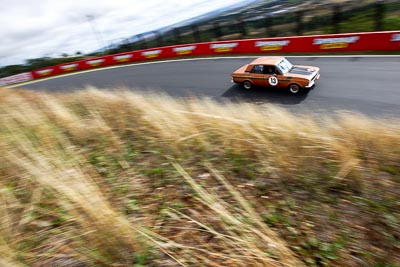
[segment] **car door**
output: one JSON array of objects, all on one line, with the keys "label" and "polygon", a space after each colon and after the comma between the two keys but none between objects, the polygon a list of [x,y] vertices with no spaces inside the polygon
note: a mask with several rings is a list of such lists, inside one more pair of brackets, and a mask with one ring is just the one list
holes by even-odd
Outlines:
[{"label": "car door", "polygon": [[266,86],[273,87],[280,87],[281,79],[282,77],[274,65],[264,65],[263,69],[265,84],[266,82]]},{"label": "car door", "polygon": [[268,80],[268,79],[264,72],[265,72],[265,70],[264,65],[254,65],[254,66],[251,72],[251,79],[253,84],[257,86],[267,86]]}]

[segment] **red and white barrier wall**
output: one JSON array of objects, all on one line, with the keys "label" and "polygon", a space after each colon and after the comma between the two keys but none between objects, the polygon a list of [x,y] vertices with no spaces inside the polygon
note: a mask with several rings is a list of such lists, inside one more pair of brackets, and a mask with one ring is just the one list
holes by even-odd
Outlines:
[{"label": "red and white barrier wall", "polygon": [[0,79],[0,87],[3,86],[7,86],[5,85],[20,83],[32,80],[33,79],[32,72],[28,72],[19,74],[11,76],[10,76],[3,78]]},{"label": "red and white barrier wall", "polygon": [[[100,57],[63,64],[32,71],[30,74],[25,74],[24,79],[36,79],[83,70],[142,61],[182,57],[219,55],[228,54],[259,54],[294,53],[349,52],[388,51],[400,51],[400,31],[387,31],[383,32],[353,33],[324,35],[284,37],[252,39],[227,41],[198,43],[183,45],[168,46],[162,47],[128,52]],[[11,77],[0,79],[0,85],[18,82],[22,81],[10,79]]]}]

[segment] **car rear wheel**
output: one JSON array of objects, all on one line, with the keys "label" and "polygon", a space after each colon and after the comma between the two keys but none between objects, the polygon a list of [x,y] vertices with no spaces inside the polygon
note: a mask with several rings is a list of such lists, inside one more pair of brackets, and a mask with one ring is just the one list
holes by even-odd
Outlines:
[{"label": "car rear wheel", "polygon": [[244,89],[248,90],[252,88],[252,83],[251,82],[246,80],[246,81],[243,82],[243,85]]},{"label": "car rear wheel", "polygon": [[290,84],[289,87],[289,91],[293,94],[297,94],[301,91],[301,87],[297,84]]}]

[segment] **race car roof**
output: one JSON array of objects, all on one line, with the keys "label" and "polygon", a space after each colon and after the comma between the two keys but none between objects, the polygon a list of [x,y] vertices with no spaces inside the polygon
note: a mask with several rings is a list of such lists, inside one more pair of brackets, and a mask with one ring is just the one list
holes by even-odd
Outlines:
[{"label": "race car roof", "polygon": [[251,62],[250,64],[255,65],[275,65],[279,63],[283,58],[284,57],[260,57]]}]

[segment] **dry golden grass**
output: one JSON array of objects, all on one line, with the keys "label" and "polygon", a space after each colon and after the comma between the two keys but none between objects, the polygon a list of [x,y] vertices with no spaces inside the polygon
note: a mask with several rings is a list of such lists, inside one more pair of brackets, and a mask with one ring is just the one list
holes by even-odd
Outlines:
[{"label": "dry golden grass", "polygon": [[[141,95],[125,90],[111,92],[89,88],[85,91],[69,94],[52,94],[5,90],[0,91],[0,266],[302,266],[341,265],[358,266],[383,262],[389,266],[399,263],[398,226],[399,217],[397,195],[400,191],[399,183],[400,128],[397,120],[375,120],[356,114],[344,114],[319,119],[294,115],[278,107],[247,104],[223,104],[205,99],[173,99],[167,96]],[[389,244],[380,236],[370,240],[367,233],[375,229],[383,230],[393,240]],[[386,218],[384,222],[374,221],[377,216]],[[353,231],[363,237],[351,237]],[[358,212],[365,212],[363,219]]]}]

